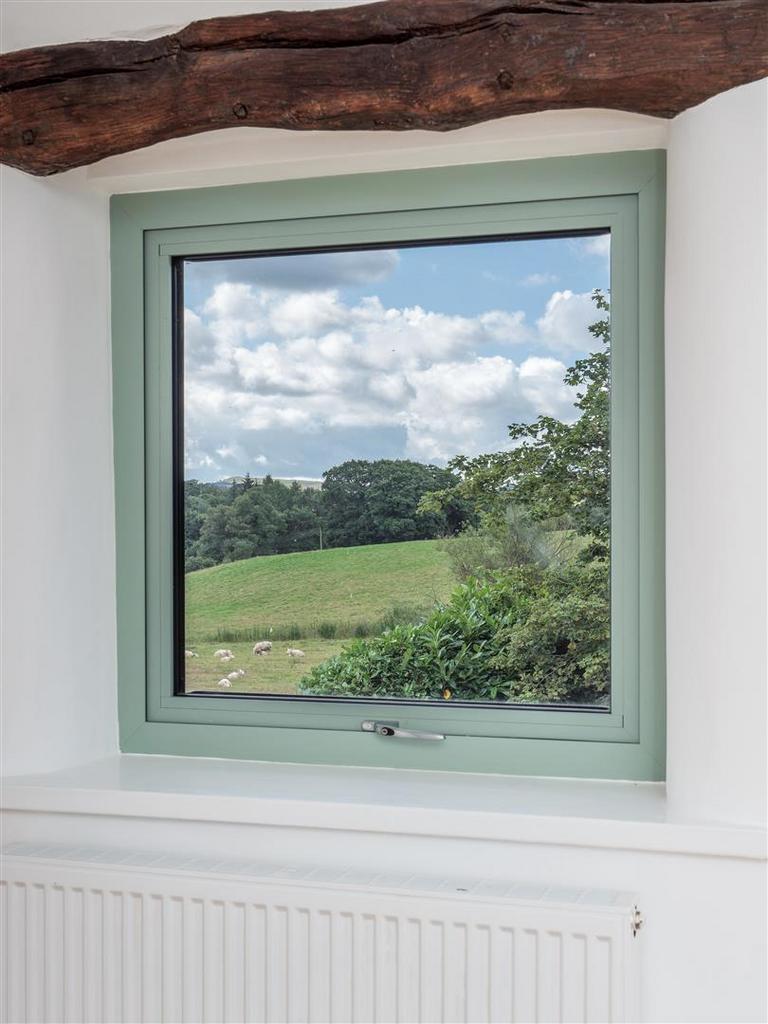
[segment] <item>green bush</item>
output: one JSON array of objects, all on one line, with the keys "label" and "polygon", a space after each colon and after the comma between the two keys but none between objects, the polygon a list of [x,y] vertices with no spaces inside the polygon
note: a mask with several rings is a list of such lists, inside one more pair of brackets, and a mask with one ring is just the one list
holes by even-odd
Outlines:
[{"label": "green bush", "polygon": [[504,671],[494,666],[494,657],[500,653],[498,639],[505,627],[512,627],[519,611],[514,590],[507,579],[484,583],[473,579],[455,591],[447,604],[437,607],[421,624],[397,625],[371,640],[354,640],[339,654],[312,670],[301,682],[300,691],[306,695],[401,697],[412,699],[504,699]]},{"label": "green bush", "polygon": [[524,566],[486,580],[472,579],[458,587],[446,604],[438,606],[423,622],[412,625],[397,625],[371,640],[354,640],[341,653],[313,669],[300,683],[301,694],[319,696],[473,700],[536,703],[603,703],[607,695],[609,676],[609,646],[608,567],[604,559],[553,567]]},{"label": "green bush", "polygon": [[447,553],[453,574],[463,583],[474,577],[485,578],[496,576],[503,571],[526,565],[546,566],[562,557],[564,531],[546,530],[542,524],[529,520],[520,509],[510,505],[497,520],[486,518],[480,526],[469,526],[460,533],[443,541],[441,548]]},{"label": "green bush", "polygon": [[577,559],[569,564],[553,567],[542,573],[521,571],[521,579],[529,596],[524,613],[514,624],[506,626],[499,637],[500,651],[494,663],[512,681],[509,691],[510,699],[520,702],[606,704],[609,698],[610,676],[610,604],[609,563],[605,558],[587,560]]}]

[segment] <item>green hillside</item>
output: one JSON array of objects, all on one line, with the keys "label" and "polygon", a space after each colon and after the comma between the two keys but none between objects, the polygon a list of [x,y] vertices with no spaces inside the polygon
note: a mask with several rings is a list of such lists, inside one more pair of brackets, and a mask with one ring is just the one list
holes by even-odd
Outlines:
[{"label": "green hillside", "polygon": [[[216,688],[216,681],[230,669],[245,668],[249,674],[235,687],[240,691],[289,692],[304,672],[339,651],[343,643],[354,635],[370,635],[382,631],[391,621],[408,620],[448,596],[455,584],[439,541],[425,540],[256,557],[193,572],[186,575],[186,646],[199,656],[186,662],[188,688]],[[253,641],[272,638],[275,647],[272,656],[254,659],[250,649]],[[236,657],[225,669],[212,655],[217,647],[231,648]],[[305,651],[305,658],[293,663],[284,652],[291,643]]]},{"label": "green hillside", "polygon": [[446,557],[438,542],[427,540],[303,552],[252,558],[189,573],[186,578],[187,643],[224,635],[219,631],[249,631],[239,639],[248,640],[253,629],[260,633],[270,627],[281,632],[297,626],[296,640],[316,630],[319,623],[336,623],[338,635],[352,635],[348,627],[385,616],[395,605],[428,606],[448,595],[454,585]]}]

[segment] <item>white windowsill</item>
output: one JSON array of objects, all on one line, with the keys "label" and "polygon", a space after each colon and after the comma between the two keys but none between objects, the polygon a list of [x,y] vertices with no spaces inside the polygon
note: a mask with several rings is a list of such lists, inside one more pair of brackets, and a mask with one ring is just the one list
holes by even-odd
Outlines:
[{"label": "white windowsill", "polygon": [[289,764],[126,754],[44,775],[5,777],[1,805],[8,811],[109,815],[459,838],[665,852],[760,859],[766,856],[766,833],[761,829],[720,822],[693,821],[669,814],[664,784],[596,781]]}]

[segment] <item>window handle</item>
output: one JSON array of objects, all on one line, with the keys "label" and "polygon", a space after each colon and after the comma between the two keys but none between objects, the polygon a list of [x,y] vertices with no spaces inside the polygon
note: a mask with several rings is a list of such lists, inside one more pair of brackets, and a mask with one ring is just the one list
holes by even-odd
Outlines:
[{"label": "window handle", "polygon": [[446,735],[437,733],[424,731],[401,729],[398,722],[366,720],[361,723],[362,731],[371,732],[383,737],[389,737],[405,739],[433,741],[443,741]]}]

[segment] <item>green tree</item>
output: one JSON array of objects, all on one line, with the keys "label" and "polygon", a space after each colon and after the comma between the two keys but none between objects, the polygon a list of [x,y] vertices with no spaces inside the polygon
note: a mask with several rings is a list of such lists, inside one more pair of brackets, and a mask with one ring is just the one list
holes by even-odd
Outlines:
[{"label": "green tree", "polygon": [[185,524],[186,572],[228,561],[268,554],[307,550],[319,547],[321,528],[321,500],[319,491],[301,487],[297,482],[287,485],[270,477],[259,483],[247,475],[241,483],[234,482],[228,487],[188,480],[185,485]]},{"label": "green tree", "polygon": [[566,372],[564,382],[576,389],[575,407],[581,413],[573,423],[566,423],[551,416],[540,416],[531,423],[513,423],[508,429],[510,439],[517,444],[510,450],[472,457],[457,456],[448,467],[461,479],[452,488],[428,496],[421,503],[425,510],[439,509],[458,495],[475,502],[488,519],[498,522],[511,501],[521,507],[533,521],[544,522],[563,519],[580,534],[594,538],[602,554],[607,550],[610,526],[610,328],[608,300],[599,290],[592,295],[598,310],[605,315],[588,328],[601,347],[573,364]]},{"label": "green tree", "polygon": [[195,547],[193,557],[200,563],[200,567],[214,565],[230,560],[228,554],[228,522],[229,506],[224,504],[211,506],[208,511],[201,529],[199,539]]},{"label": "green tree", "polygon": [[472,517],[471,504],[460,494],[447,493],[445,503],[439,507],[421,510],[420,503],[424,495],[435,490],[451,491],[458,480],[449,470],[408,460],[350,460],[324,473],[322,489],[323,512],[327,528],[327,541],[330,546],[344,546],[434,538],[458,531]]}]

